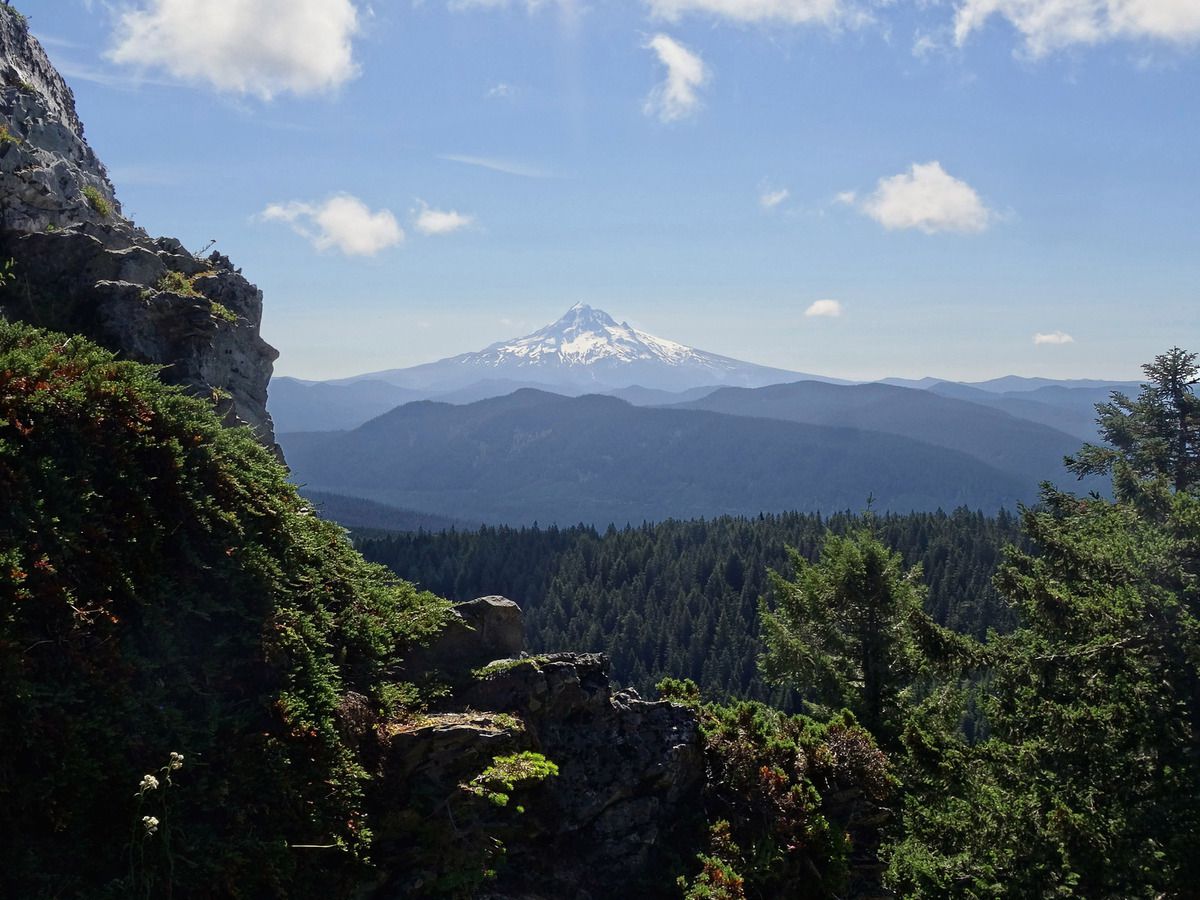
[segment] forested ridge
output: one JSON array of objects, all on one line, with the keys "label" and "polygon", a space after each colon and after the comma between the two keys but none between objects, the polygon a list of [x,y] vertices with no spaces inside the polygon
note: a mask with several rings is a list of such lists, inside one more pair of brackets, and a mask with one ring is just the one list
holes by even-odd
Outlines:
[{"label": "forested ridge", "polygon": [[668,522],[601,531],[589,526],[530,528],[485,527],[477,531],[418,532],[358,540],[362,554],[441,596],[460,601],[495,592],[517,600],[525,610],[531,647],[547,651],[576,648],[610,654],[616,679],[645,692],[665,676],[694,679],[708,695],[789,702],[760,675],[759,599],[767,592],[769,571],[787,572],[789,546],[808,559],[817,558],[827,529],[842,534],[869,523],[883,543],[898,550],[908,565],[920,564],[928,591],[926,610],[937,623],[982,639],[990,627],[1004,632],[1014,625],[1013,613],[991,583],[1004,546],[1021,542],[1018,518],[1004,511],[993,518],[964,508],[950,512],[875,515],[795,513]]}]

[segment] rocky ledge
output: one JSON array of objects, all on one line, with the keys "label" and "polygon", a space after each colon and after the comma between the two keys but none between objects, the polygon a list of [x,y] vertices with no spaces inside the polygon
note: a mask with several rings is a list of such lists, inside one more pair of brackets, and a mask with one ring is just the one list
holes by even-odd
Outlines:
[{"label": "rocky ledge", "polygon": [[225,257],[215,253],[201,259],[173,238],[153,238],[124,217],[105,169],[86,141],[71,92],[17,12],[0,5],[0,315],[67,332],[84,335],[132,360],[163,366],[162,378],[212,400],[229,424],[248,423],[265,443],[274,446],[273,426],[266,410],[267,387],[277,352],[259,336],[263,296]]},{"label": "rocky ledge", "polygon": [[[420,896],[438,879],[445,880],[455,865],[476,866],[479,845],[502,838],[504,862],[484,895],[495,899],[576,897],[580,900],[678,895],[674,877],[686,868],[703,832],[701,801],[705,769],[702,741],[695,712],[680,705],[642,700],[634,691],[613,690],[606,656],[588,653],[524,654],[520,608],[504,598],[488,597],[458,606],[457,619],[418,660],[407,663],[407,678],[433,674],[454,688],[449,697],[408,721],[370,725],[379,780],[373,799],[377,860],[385,860],[394,873],[373,896],[381,899]],[[455,819],[452,797],[496,756],[535,751],[558,766],[558,774],[522,793],[523,812],[507,811],[509,823],[490,830]],[[441,834],[437,841],[414,840],[414,833]]]}]

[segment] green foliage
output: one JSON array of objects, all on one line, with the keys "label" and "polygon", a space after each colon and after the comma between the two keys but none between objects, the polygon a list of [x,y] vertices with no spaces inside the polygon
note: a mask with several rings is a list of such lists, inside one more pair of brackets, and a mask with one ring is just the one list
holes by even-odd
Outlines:
[{"label": "green foliage", "polygon": [[192,279],[180,272],[171,270],[165,273],[154,287],[158,291],[172,293],[187,297],[200,297],[201,295],[195,287]]},{"label": "green foliage", "polygon": [[701,702],[701,694],[699,686],[690,679],[665,678],[656,685],[656,689],[662,699],[684,706],[697,707]]},{"label": "green foliage", "polygon": [[405,682],[390,682],[384,681],[375,685],[373,690],[379,714],[384,720],[402,720],[423,711],[425,707],[420,690],[416,685]]},{"label": "green foliage", "polygon": [[94,185],[85,185],[81,191],[82,195],[93,210],[103,218],[109,218],[114,210],[111,203]]},{"label": "green foliage", "polygon": [[[484,528],[473,532],[417,533],[360,539],[357,543],[364,555],[440,594],[459,601],[497,592],[518,601],[525,612],[527,639],[532,652],[572,648],[609,654],[615,679],[648,694],[663,677],[691,678],[711,698],[738,697],[768,701],[789,710],[798,710],[795,694],[767,683],[756,665],[761,651],[759,598],[769,590],[768,571],[787,568],[789,545],[811,561],[817,558],[827,530],[844,535],[865,524],[859,516],[785,515],[670,522],[601,531],[590,528]],[[964,509],[949,513],[877,516],[874,525],[879,540],[902,554],[905,567],[921,565],[926,611],[939,624],[983,638],[989,629],[1010,630],[1014,622],[1012,611],[990,583],[1004,545],[1022,540],[1014,517],[1004,513],[993,519]]]},{"label": "green foliage", "polygon": [[[847,713],[822,724],[805,716],[789,716],[760,703],[742,702],[727,706],[706,703],[697,708],[704,741],[707,772],[703,805],[711,823],[709,852],[700,855],[701,872],[686,884],[689,897],[737,898],[743,896],[761,897],[824,898],[839,896],[856,878],[850,852],[855,843],[870,848],[878,838],[873,826],[862,827],[861,822],[881,820],[880,808],[895,787],[886,758],[869,734]],[[682,689],[686,698],[693,695],[692,686],[675,681],[668,690]]]},{"label": "green foliage", "polygon": [[10,132],[9,127],[7,123],[0,123],[0,146],[5,145],[19,145],[23,142],[20,138]]},{"label": "green foliage", "polygon": [[27,26],[27,17],[21,12],[14,7],[7,1],[0,7],[3,11],[12,16],[23,26]]},{"label": "green foliage", "polygon": [[[469,750],[455,754],[447,754],[435,771],[425,770],[407,779],[398,787],[380,830],[390,862],[404,874],[396,896],[465,899],[476,897],[481,886],[494,878],[506,855],[506,843],[526,833],[525,804],[531,802],[539,785],[558,774],[558,766],[537,752],[521,751],[496,755],[480,771],[478,757]],[[492,727],[493,740],[508,742],[524,727],[520,720],[505,714],[488,714],[484,720],[473,718],[473,727]],[[431,726],[451,724],[456,719],[434,714]],[[458,771],[458,778],[445,779]]]},{"label": "green foliage", "polygon": [[23,80],[18,83],[18,87],[22,92],[30,94],[36,93],[36,89],[34,85],[27,81]]},{"label": "green foliage", "polygon": [[721,820],[710,826],[709,851],[696,857],[703,868],[690,882],[681,876],[679,886],[684,889],[684,900],[745,900],[745,880],[734,868],[735,861],[740,858],[740,850],[733,841],[729,821]]},{"label": "green foliage", "polygon": [[[1195,356],[1174,349],[1145,368],[1151,382],[1135,402],[1119,395],[1097,409],[1109,447],[1086,447],[1071,463],[1080,472],[1112,472],[1117,502],[1072,496],[1045,487],[1040,508],[1024,511],[1022,522],[1034,551],[1012,550],[997,576],[997,586],[1019,609],[1022,627],[988,646],[986,675],[972,686],[946,685],[930,694],[907,723],[902,770],[907,789],[902,832],[887,853],[890,885],[907,898],[1148,898],[1192,896],[1200,879],[1200,772],[1195,763],[1200,736],[1200,512],[1195,477],[1194,394]],[[955,727],[966,703],[976,705],[985,727],[973,742]]]},{"label": "green foliage", "polygon": [[10,258],[0,265],[0,289],[5,288],[15,280],[15,260]]},{"label": "green foliage", "polygon": [[497,674],[509,671],[527,665],[535,671],[540,671],[541,664],[546,660],[546,655],[535,655],[506,659],[494,660],[479,668],[472,670],[471,677],[482,680]]},{"label": "green foliage", "polygon": [[1138,491],[1154,490],[1144,482],[1160,481],[1178,492],[1200,485],[1200,399],[1193,389],[1200,379],[1197,355],[1175,347],[1143,367],[1147,380],[1136,400],[1114,391],[1111,402],[1097,405],[1099,429],[1107,446],[1086,445],[1066,464],[1081,477],[1094,474],[1112,474],[1117,497],[1131,501]]},{"label": "green foliage", "polygon": [[[539,753],[524,751],[516,754],[495,757],[489,766],[469,782],[459,786],[465,791],[487,800],[497,806],[507,806],[514,790],[519,786],[541,781],[558,775],[558,766]],[[518,807],[518,812],[525,811]]]},{"label": "green foliage", "polygon": [[[214,299],[211,303],[211,311],[213,316],[221,320],[230,324],[236,324],[238,320],[238,315]],[[194,292],[194,286],[189,285]]]},{"label": "green foliage", "polygon": [[361,804],[367,773],[338,727],[339,703],[348,691],[369,694],[403,649],[440,628],[447,605],[360,559],[337,526],[319,520],[288,482],[286,470],[244,429],[224,429],[206,404],[156,380],[154,369],[116,359],[88,342],[0,321],[0,734],[0,804],[0,892],[7,896],[77,898],[132,896],[123,843],[138,802],[132,795],[145,760],[173,747],[189,758],[187,788],[174,796],[169,820],[160,815],[159,836],[169,824],[174,874],[157,881],[159,895],[189,897],[325,897],[338,894],[365,859],[372,835]]},{"label": "green foliage", "polygon": [[934,658],[952,652],[957,640],[932,621],[923,608],[924,590],[919,566],[905,570],[900,555],[884,546],[867,526],[843,536],[830,533],[818,561],[810,564],[797,550],[789,553],[795,576],[793,581],[771,572],[771,600],[763,604],[762,625],[765,650],[761,662],[764,673],[773,682],[792,685],[826,713],[845,707],[851,709],[871,733],[890,744],[899,733],[910,687],[919,677],[933,668]]}]

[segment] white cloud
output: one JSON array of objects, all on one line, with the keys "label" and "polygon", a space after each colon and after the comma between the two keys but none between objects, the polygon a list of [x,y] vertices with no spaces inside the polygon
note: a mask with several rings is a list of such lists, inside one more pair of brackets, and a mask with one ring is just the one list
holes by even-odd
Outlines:
[{"label": "white cloud", "polygon": [[653,16],[670,21],[677,21],[688,14],[704,14],[745,24],[772,22],[793,25],[814,23],[832,24],[851,17],[853,13],[850,5],[842,0],[645,0]]},{"label": "white cloud", "polygon": [[118,63],[163,70],[178,79],[210,85],[222,91],[268,98],[284,92],[306,94],[336,88],[358,73],[353,57],[352,40],[359,27],[358,10],[351,0],[139,0],[138,5],[118,12],[115,43],[107,56]]},{"label": "white cloud", "polygon": [[473,225],[476,217],[452,210],[444,211],[431,208],[423,201],[418,200],[419,208],[414,211],[414,224],[417,230],[426,235],[432,236],[450,234]]},{"label": "white cloud", "polygon": [[490,99],[507,99],[512,97],[514,93],[514,89],[511,85],[502,82],[494,85],[485,92],[485,98]]},{"label": "white cloud", "polygon": [[709,74],[702,59],[686,47],[665,34],[658,34],[648,41],[645,47],[655,52],[659,61],[667,70],[666,79],[652,91],[645,103],[644,110],[647,115],[658,117],[662,122],[670,122],[685,118],[696,113],[702,104],[697,90],[708,81]]},{"label": "white cloud", "polygon": [[287,223],[295,231],[312,242],[313,246],[322,251],[335,247],[344,254],[370,256],[403,242],[405,236],[394,215],[386,208],[373,213],[366,204],[351,195],[342,194],[330,198],[318,205],[296,201],[283,204],[271,204],[259,215],[262,221]]},{"label": "white cloud", "polygon": [[760,206],[768,211],[777,207],[788,199],[790,195],[790,191],[785,188],[774,190],[766,187],[761,193],[759,199]]},{"label": "white cloud", "polygon": [[839,202],[854,205],[867,215],[889,230],[917,229],[929,234],[944,232],[977,233],[985,230],[994,216],[971,186],[947,173],[937,161],[913,165],[908,172],[880,179],[873,193],[859,201],[851,191],[838,195]]},{"label": "white cloud", "polygon": [[1035,57],[1069,46],[1079,44],[1091,45],[1119,39],[1159,40],[1179,45],[1200,42],[1200,4],[1195,0],[962,0],[957,9],[955,19],[955,39],[960,46],[993,16],[999,16],[1007,20],[1024,38],[1026,50]]},{"label": "white cloud", "polygon": [[821,299],[813,302],[805,311],[804,315],[807,317],[841,317],[843,309],[840,302],[832,299]]},{"label": "white cloud", "polygon": [[1045,333],[1040,332],[1033,335],[1032,340],[1035,345],[1061,345],[1074,343],[1075,339],[1071,335],[1061,331]]}]

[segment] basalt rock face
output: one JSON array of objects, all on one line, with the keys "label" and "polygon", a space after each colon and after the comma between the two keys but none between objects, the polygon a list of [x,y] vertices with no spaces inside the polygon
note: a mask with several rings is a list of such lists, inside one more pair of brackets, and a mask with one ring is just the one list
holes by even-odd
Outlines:
[{"label": "basalt rock face", "polygon": [[433,710],[406,723],[377,727],[378,788],[373,792],[377,858],[394,872],[372,896],[378,900],[426,895],[432,882],[483,839],[466,839],[463,851],[439,856],[413,842],[416,821],[422,829],[442,829],[448,841],[467,832],[467,824],[454,816],[454,798],[468,781],[498,756],[529,751],[540,753],[558,766],[558,774],[533,787],[521,801],[526,810],[512,818],[517,827],[504,835],[504,863],[485,895],[495,899],[574,897],[580,900],[678,896],[674,878],[685,870],[699,838],[705,763],[698,721],[692,710],[666,702],[646,702],[631,691],[616,691],[610,683],[608,659],[600,654],[564,653],[496,659],[464,678],[463,666],[492,653],[511,651],[520,627],[519,607],[494,596],[460,605],[458,626],[471,622],[475,643],[460,637],[434,644],[425,664],[459,685],[450,698]]},{"label": "basalt rock face", "polygon": [[229,424],[248,423],[268,446],[274,444],[272,423],[266,409],[267,387],[277,352],[259,336],[263,295],[220,253],[200,258],[171,238],[153,238],[123,216],[105,168],[88,145],[69,89],[19,15],[0,5],[0,267],[13,260],[0,289],[0,314],[65,332],[82,334],[130,359],[163,366],[162,379],[212,399]]}]

